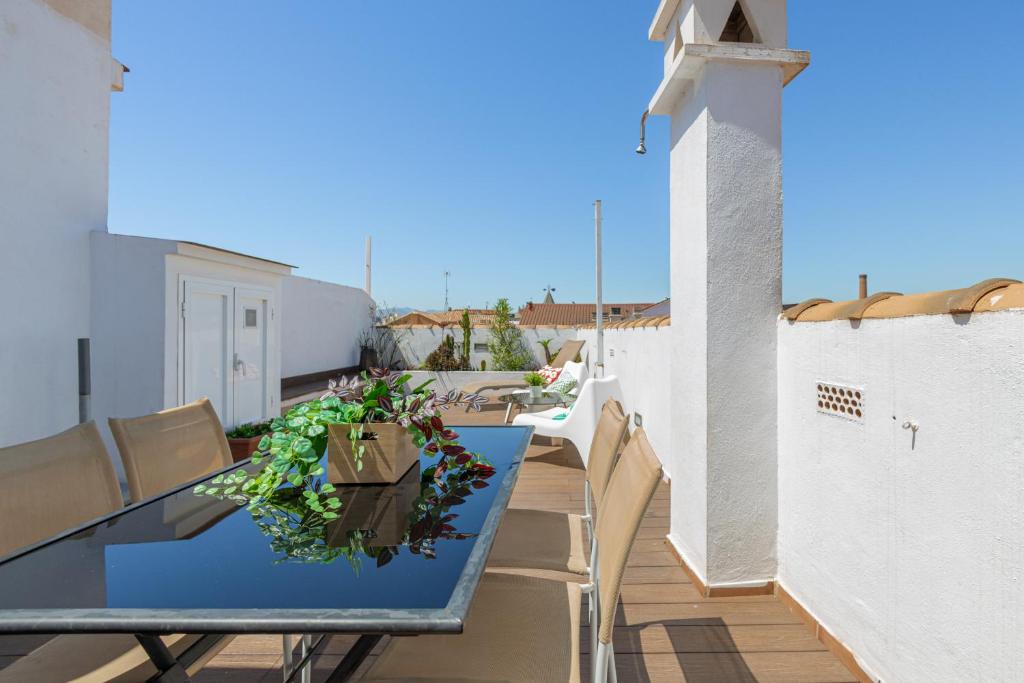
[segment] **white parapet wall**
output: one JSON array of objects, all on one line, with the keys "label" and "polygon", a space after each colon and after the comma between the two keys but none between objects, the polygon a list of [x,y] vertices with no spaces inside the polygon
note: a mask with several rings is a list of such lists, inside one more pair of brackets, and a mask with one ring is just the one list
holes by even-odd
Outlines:
[{"label": "white parapet wall", "polygon": [[[623,393],[624,408],[631,417],[631,425],[635,423],[635,416],[639,415],[653,447],[662,461],[666,473],[671,477],[677,469],[679,455],[671,442],[671,375],[669,371],[671,335],[670,327],[665,323],[656,327],[652,325],[643,327],[611,328],[604,331],[605,365],[605,376],[615,375],[619,378]],[[596,329],[579,330],[578,338],[587,341],[583,351],[592,374],[596,363]],[[673,483],[673,496],[677,486]]]},{"label": "white parapet wall", "polygon": [[[870,674],[885,681],[1018,681],[1024,666],[1024,483],[1024,310],[1010,310],[961,316],[933,315],[875,320],[779,323],[779,442],[778,581],[857,656]],[[824,382],[862,392],[860,420],[818,412],[818,385]]]},{"label": "white parapet wall", "polygon": [[360,336],[371,326],[373,301],[367,293],[362,289],[306,278],[292,276],[284,278],[282,286],[282,377],[288,378],[358,365]]},{"label": "white parapet wall", "polygon": [[[454,336],[456,343],[462,345],[462,330],[458,326],[448,327],[415,325],[393,327],[393,333],[399,345],[406,367],[416,369],[421,367],[429,354],[438,348],[444,336]],[[543,340],[550,340],[550,350],[555,353],[567,340],[577,339],[577,329],[570,327],[521,327],[521,331],[526,345],[533,355],[533,363],[536,368],[545,365],[544,349],[539,342]],[[471,334],[472,349],[470,355],[470,364],[479,370],[482,362],[486,363],[488,370],[493,369],[493,361],[486,346],[490,339],[489,329],[485,327],[474,327]]]}]

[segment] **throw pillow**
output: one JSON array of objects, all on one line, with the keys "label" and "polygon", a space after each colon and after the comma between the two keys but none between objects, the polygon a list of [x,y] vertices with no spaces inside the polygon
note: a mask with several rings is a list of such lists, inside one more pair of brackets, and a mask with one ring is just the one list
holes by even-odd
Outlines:
[{"label": "throw pillow", "polygon": [[565,376],[560,378],[548,386],[548,391],[555,391],[561,394],[566,395],[575,388],[577,384],[577,379],[567,374]]},{"label": "throw pillow", "polygon": [[558,378],[562,371],[561,369],[551,367],[549,364],[536,372],[545,378],[547,384],[550,384]]}]

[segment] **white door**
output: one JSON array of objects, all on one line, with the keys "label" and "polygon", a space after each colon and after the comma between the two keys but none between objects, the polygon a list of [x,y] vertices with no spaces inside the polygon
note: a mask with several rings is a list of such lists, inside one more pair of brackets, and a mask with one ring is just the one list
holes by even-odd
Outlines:
[{"label": "white door", "polygon": [[229,286],[201,281],[185,280],[183,291],[182,323],[183,373],[183,402],[187,403],[205,396],[209,398],[222,420],[233,415],[233,379],[231,370],[234,345],[234,289]]},{"label": "white door", "polygon": [[266,419],[270,393],[268,383],[268,320],[270,309],[270,292],[237,288],[235,292],[234,317],[234,338],[235,342],[233,386],[234,390],[233,417],[234,425]]},{"label": "white door", "polygon": [[229,283],[186,278],[182,285],[181,352],[180,356],[181,380],[179,399],[183,404],[204,397],[209,398],[225,428],[266,419],[271,415],[272,386],[271,349],[272,291],[237,287]]}]

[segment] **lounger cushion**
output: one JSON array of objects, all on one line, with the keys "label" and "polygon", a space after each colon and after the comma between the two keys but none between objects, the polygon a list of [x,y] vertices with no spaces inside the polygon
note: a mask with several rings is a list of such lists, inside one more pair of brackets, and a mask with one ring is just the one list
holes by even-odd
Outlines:
[{"label": "lounger cushion", "polygon": [[580,615],[581,593],[578,584],[520,575],[494,573],[484,575],[466,620],[464,633],[457,635],[429,635],[392,639],[362,681],[445,681],[451,683],[471,681],[514,681],[576,683],[580,680]]}]

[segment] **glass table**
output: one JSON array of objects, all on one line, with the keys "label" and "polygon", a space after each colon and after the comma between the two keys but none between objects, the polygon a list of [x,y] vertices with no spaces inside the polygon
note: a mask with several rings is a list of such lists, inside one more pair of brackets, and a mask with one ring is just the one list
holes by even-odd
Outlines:
[{"label": "glass table", "polygon": [[[304,665],[331,634],[352,633],[363,635],[328,680],[346,680],[383,634],[460,633],[530,440],[532,427],[493,427],[456,427],[465,449],[485,456],[494,470],[451,467],[436,479],[429,470],[437,459],[421,452],[420,462],[394,486],[337,486],[342,505],[338,518],[312,529],[298,523],[287,507],[251,511],[241,502],[193,492],[201,479],[0,559],[0,634],[128,633],[137,637],[162,675],[153,680],[188,680],[183,669],[230,633],[315,633],[320,638],[299,663]],[[175,661],[158,636],[175,633],[206,634]],[[260,466],[249,463],[226,468],[222,473],[245,467],[255,472]],[[287,485],[279,491],[286,497],[295,490]]]},{"label": "glass table", "polygon": [[534,395],[528,390],[519,390],[499,396],[499,401],[507,404],[505,419],[507,425],[510,421],[513,408],[517,406],[520,411],[527,407],[534,406],[544,406],[548,407],[559,406],[566,406],[573,401],[575,397],[552,391],[546,391],[539,395]]}]

